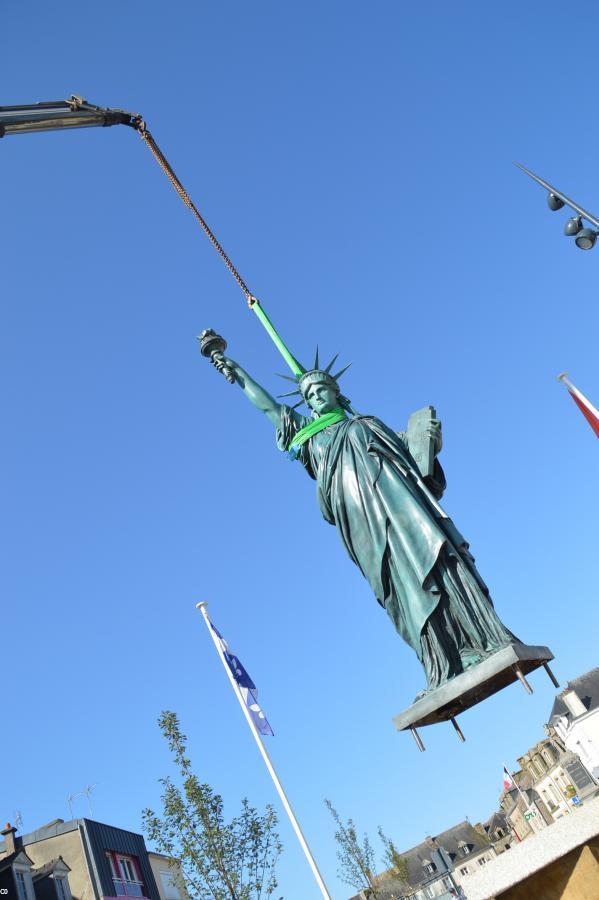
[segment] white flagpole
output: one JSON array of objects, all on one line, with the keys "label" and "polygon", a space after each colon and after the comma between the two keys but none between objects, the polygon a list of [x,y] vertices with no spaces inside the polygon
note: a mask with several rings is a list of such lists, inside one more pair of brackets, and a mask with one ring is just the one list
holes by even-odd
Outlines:
[{"label": "white flagpole", "polygon": [[236,696],[268,770],[295,833],[306,857],[324,900],[331,900],[331,897],[293,811],[267,751],[263,743],[237,684],[232,674],[224,656],[223,650],[217,637],[211,626],[210,620],[207,613],[207,601],[196,604],[203,617],[209,632]]},{"label": "white flagpole", "polygon": [[520,795],[524,801],[527,807],[530,805],[528,800],[521,790],[514,777],[514,774],[510,772],[505,763],[504,764],[504,771],[508,773],[513,785],[515,786]]}]

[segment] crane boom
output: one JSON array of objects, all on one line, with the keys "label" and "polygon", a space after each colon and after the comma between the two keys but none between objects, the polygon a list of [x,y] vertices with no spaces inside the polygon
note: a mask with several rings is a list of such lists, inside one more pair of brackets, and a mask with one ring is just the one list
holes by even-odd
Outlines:
[{"label": "crane boom", "polygon": [[19,106],[0,106],[0,137],[11,134],[97,126],[104,127],[122,124],[138,129],[142,121],[141,116],[123,110],[101,107],[90,104],[80,96],[72,95],[70,99]]}]

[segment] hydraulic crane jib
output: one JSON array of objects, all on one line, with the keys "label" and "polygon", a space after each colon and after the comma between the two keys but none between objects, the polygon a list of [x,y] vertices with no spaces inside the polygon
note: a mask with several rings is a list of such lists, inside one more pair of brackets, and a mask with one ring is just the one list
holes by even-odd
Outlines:
[{"label": "hydraulic crane jib", "polygon": [[139,130],[143,123],[142,116],[124,110],[100,107],[90,104],[80,96],[72,95],[69,100],[52,101],[20,106],[8,106],[0,107],[0,137],[11,134],[98,126],[103,127],[122,124]]}]

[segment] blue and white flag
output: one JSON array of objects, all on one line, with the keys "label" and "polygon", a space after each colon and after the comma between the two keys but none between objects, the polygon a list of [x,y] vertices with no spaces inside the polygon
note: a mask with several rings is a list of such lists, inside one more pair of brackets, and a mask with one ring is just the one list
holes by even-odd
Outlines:
[{"label": "blue and white flag", "polygon": [[210,626],[217,637],[227,664],[239,689],[254,723],[262,735],[275,735],[260,706],[257,699],[258,694],[256,686],[241,662],[231,649],[211,620]]}]

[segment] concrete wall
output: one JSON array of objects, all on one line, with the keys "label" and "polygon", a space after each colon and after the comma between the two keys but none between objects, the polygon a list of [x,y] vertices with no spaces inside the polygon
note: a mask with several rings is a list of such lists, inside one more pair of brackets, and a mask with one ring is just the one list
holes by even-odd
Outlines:
[{"label": "concrete wall", "polygon": [[599,798],[583,805],[568,816],[564,816],[542,831],[498,857],[480,871],[464,879],[463,887],[468,900],[525,900],[597,900],[599,896]]},{"label": "concrete wall", "polygon": [[28,844],[24,848],[27,854],[32,860],[36,869],[44,863],[62,856],[65,862],[71,869],[68,875],[70,887],[74,900],[94,900],[94,895],[78,828],[71,831],[44,839],[44,840]]},{"label": "concrete wall", "polygon": [[550,865],[502,893],[497,895],[497,900],[531,900],[531,898],[543,898],[543,900],[596,900],[599,896],[599,838],[595,838],[583,847],[575,849]]}]

